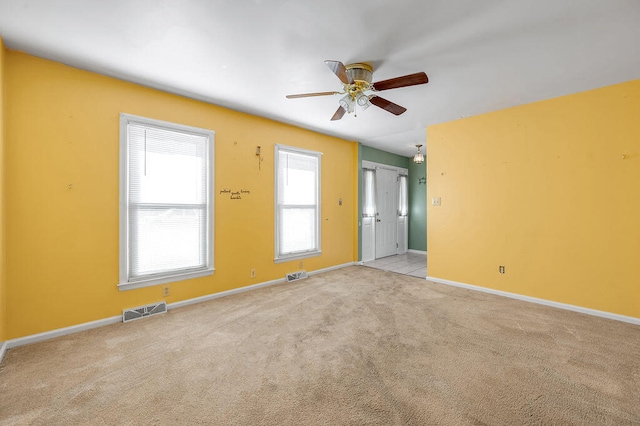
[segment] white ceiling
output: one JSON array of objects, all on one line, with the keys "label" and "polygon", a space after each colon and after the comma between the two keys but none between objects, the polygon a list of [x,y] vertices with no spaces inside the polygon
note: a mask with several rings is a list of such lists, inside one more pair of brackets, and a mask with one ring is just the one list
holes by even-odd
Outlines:
[{"label": "white ceiling", "polygon": [[[410,157],[415,151],[414,144],[426,143],[426,126],[516,105],[640,78],[640,0],[235,0],[0,0],[0,33],[7,47],[78,67],[351,140]],[[329,121],[338,106],[338,96],[285,100],[287,94],[341,90],[341,82],[322,61],[326,59],[353,62],[370,62],[374,67],[374,82],[425,70],[431,81],[426,85],[389,90],[379,94],[409,110],[397,117],[374,106],[356,116],[347,115],[340,121]]]}]

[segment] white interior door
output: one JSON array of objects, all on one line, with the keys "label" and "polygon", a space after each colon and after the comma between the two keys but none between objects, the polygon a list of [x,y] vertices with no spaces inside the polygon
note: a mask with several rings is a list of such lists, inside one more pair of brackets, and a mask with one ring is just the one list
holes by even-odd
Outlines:
[{"label": "white interior door", "polygon": [[376,181],[376,216],[375,233],[376,237],[375,246],[376,248],[375,257],[378,258],[395,255],[397,251],[397,191],[397,172],[393,170],[378,168],[375,175]]}]

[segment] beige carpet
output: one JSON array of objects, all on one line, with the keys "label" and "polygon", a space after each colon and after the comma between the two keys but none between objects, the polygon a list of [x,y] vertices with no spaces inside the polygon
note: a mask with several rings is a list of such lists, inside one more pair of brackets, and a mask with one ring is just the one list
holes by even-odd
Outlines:
[{"label": "beige carpet", "polygon": [[312,277],[303,281],[270,287],[175,310],[162,315],[124,324],[118,324],[9,350],[0,368],[0,424],[118,424],[313,425],[494,424],[499,425],[564,424],[620,425],[640,423],[640,327],[622,323],[432,283],[422,279],[355,266]]}]

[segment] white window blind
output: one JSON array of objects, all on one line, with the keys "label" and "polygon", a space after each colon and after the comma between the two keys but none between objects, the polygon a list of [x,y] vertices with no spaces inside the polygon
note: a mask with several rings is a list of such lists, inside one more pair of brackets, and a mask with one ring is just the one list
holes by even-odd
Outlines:
[{"label": "white window blind", "polygon": [[276,261],[312,256],[320,253],[320,225],[319,221],[320,209],[320,153],[292,148],[276,146],[276,201]]},{"label": "white window blind", "polygon": [[375,171],[370,169],[363,169],[363,217],[371,217],[375,215]]},{"label": "white window blind", "polygon": [[120,286],[138,287],[206,275],[213,272],[213,254],[212,166],[213,132],[123,114],[121,120],[121,155],[121,254]]},{"label": "white window blind", "polygon": [[408,179],[406,175],[399,175],[399,192],[398,190],[399,198],[399,216],[408,216]]}]

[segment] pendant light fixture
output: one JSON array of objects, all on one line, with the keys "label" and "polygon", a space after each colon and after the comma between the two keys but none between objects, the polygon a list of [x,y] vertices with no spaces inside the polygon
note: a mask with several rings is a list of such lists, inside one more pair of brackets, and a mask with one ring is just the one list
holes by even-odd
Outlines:
[{"label": "pendant light fixture", "polygon": [[416,164],[420,164],[424,162],[424,156],[421,152],[421,149],[422,145],[420,144],[416,144],[417,152],[414,156],[413,160]]}]

